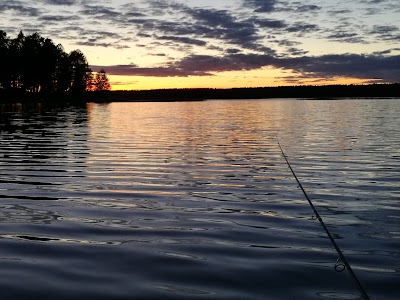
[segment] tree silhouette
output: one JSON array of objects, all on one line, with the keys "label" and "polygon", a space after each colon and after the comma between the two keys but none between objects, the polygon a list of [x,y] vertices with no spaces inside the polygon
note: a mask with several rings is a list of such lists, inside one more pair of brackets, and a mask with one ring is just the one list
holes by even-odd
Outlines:
[{"label": "tree silhouette", "polygon": [[71,87],[72,75],[72,68],[70,64],[70,59],[69,54],[65,53],[63,48],[60,44],[57,47],[57,59],[58,57],[55,73],[54,75],[55,79],[55,92],[59,93],[69,91],[70,87]]},{"label": "tree silhouette", "polygon": [[95,78],[93,73],[91,72],[90,71],[87,75],[86,84],[86,91],[93,91],[97,90],[95,88]]},{"label": "tree silhouette", "polygon": [[89,82],[91,70],[88,65],[86,58],[83,53],[79,50],[73,50],[69,55],[69,60],[71,68],[71,82],[70,91],[74,93],[81,93],[85,91],[87,87],[87,83]]},{"label": "tree silhouette", "polygon": [[20,91],[26,93],[41,93],[45,94],[62,93],[68,92],[76,94],[85,92],[88,88],[90,82],[91,72],[85,55],[79,50],[75,50],[68,54],[66,53],[61,45],[55,45],[50,39],[42,37],[37,33],[25,36],[21,31],[15,39],[8,38],[6,32],[0,30],[0,91]]},{"label": "tree silhouette", "polygon": [[102,69],[96,74],[94,82],[94,90],[97,91],[109,91],[111,88],[111,86],[105,70],[103,69]]},{"label": "tree silhouette", "polygon": [[10,86],[14,89],[18,89],[22,88],[23,67],[22,54],[22,49],[25,37],[21,31],[16,38],[10,41],[9,52],[8,50],[9,58],[8,56],[10,67],[9,65],[10,79]]},{"label": "tree silhouette", "polygon": [[10,41],[7,36],[7,35],[4,31],[0,31],[0,65],[2,66],[2,70],[0,72],[0,88],[4,89],[9,88],[11,71],[10,68],[9,55]]}]

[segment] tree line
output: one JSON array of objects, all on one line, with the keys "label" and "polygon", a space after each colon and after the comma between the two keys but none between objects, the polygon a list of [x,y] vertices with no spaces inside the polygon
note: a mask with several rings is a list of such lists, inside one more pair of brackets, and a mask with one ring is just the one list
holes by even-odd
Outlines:
[{"label": "tree line", "polygon": [[17,91],[27,93],[53,94],[66,93],[78,94],[88,91],[110,90],[111,87],[105,71],[102,69],[98,73],[94,74],[90,68],[87,60],[84,54],[79,50],[74,50],[69,53],[65,52],[61,44],[55,45],[51,39],[42,37],[37,33],[25,36],[21,31],[16,38],[9,38],[6,32],[0,30],[0,65],[2,69],[0,72],[0,91],[7,92]]},{"label": "tree line", "polygon": [[275,98],[318,99],[367,98],[400,98],[400,83],[393,83],[391,84],[344,85],[305,86],[287,86],[269,87],[247,88],[218,89],[208,88],[180,89],[165,89],[147,90],[115,91],[108,93],[97,93],[96,96],[91,98],[92,102],[137,101],[199,101],[209,99],[268,99]]}]

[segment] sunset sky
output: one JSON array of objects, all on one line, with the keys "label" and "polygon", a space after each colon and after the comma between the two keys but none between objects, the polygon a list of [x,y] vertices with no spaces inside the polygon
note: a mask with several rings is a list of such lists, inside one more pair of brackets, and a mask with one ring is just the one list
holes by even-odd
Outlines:
[{"label": "sunset sky", "polygon": [[93,70],[105,69],[114,89],[194,88],[203,87],[220,88],[312,84],[388,82],[400,82],[400,0],[308,0],[304,1],[268,0],[180,0],[172,1],[150,0],[141,1],[75,0],[0,0],[0,29],[6,31],[13,39],[21,29],[26,35],[36,32],[64,46],[66,52],[79,48],[86,56]]}]

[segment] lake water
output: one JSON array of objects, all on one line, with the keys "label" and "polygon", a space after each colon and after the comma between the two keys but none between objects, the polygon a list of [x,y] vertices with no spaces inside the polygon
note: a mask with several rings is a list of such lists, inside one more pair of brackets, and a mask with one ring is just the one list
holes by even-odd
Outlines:
[{"label": "lake water", "polygon": [[0,115],[0,299],[319,299],[361,299],[360,293],[348,271],[337,272],[334,268],[338,255],[291,174],[277,143],[277,137],[301,182],[371,299],[398,299],[400,292],[400,99],[314,101],[310,100],[271,99],[267,100],[183,102],[169,103],[134,103],[88,104],[83,106],[19,105],[1,105]]}]

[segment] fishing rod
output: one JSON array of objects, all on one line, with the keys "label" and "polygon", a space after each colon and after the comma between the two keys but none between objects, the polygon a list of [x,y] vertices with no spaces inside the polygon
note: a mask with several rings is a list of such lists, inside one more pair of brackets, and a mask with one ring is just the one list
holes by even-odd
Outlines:
[{"label": "fishing rod", "polygon": [[335,270],[339,272],[344,271],[346,268],[349,273],[361,294],[365,300],[369,300],[370,299],[366,291],[358,279],[356,275],[353,271],[349,263],[330,232],[324,222],[313,203],[303,187],[300,181],[294,171],[287,157],[284,152],[282,147],[280,143],[278,135],[277,136],[277,142],[279,146],[281,152],[291,172],[299,186],[304,195],[314,212],[315,216],[319,221],[336,251],[338,253],[339,257],[335,265]]}]

